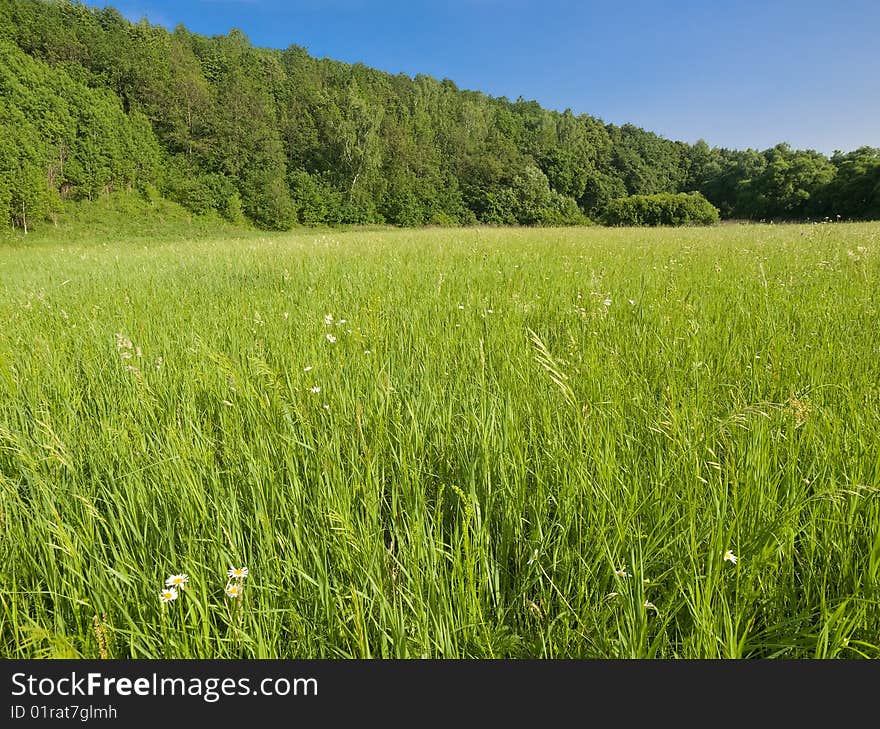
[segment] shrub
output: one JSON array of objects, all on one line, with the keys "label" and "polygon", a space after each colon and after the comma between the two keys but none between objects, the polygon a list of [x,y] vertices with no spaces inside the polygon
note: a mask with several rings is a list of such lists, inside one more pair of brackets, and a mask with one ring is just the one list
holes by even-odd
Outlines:
[{"label": "shrub", "polygon": [[512,185],[490,192],[487,196],[487,208],[483,218],[485,222],[506,225],[582,225],[588,221],[574,199],[551,189],[546,175],[534,165],[528,165],[512,180]]},{"label": "shrub", "polygon": [[656,226],[709,225],[717,223],[719,219],[719,211],[699,193],[662,193],[650,195],[636,195],[612,200],[608,205],[603,216],[603,222],[608,225],[627,226]]}]

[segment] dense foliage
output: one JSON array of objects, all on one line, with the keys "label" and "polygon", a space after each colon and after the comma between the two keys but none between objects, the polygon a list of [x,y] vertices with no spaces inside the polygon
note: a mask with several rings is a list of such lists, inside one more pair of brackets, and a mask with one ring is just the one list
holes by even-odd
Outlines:
[{"label": "dense foliage", "polygon": [[654,195],[634,195],[610,201],[603,218],[608,225],[645,225],[654,226],[707,225],[719,222],[718,210],[699,193],[659,193]]},{"label": "dense foliage", "polygon": [[297,45],[283,50],[254,48],[240,30],[207,39],[179,26],[172,32],[144,21],[132,24],[112,8],[96,9],[66,0],[3,0],[0,4],[0,219],[21,228],[52,213],[59,198],[88,199],[108,191],[134,188],[152,199],[161,194],[197,213],[215,212],[233,222],[246,217],[261,227],[283,229],[297,223],[390,223],[402,225],[487,223],[564,224],[602,218],[612,201],[626,196],[699,191],[727,217],[779,219],[880,217],[880,149],[865,148],[832,157],[779,145],[767,151],[735,151],[671,141],[631,125],[615,126],[589,116],[543,109],[535,102],[495,98],[422,75],[411,78],[310,56]]}]

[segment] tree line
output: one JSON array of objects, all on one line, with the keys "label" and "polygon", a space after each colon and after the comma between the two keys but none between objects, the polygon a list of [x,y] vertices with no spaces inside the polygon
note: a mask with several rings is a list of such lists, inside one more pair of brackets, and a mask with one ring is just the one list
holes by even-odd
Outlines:
[{"label": "tree line", "polygon": [[[47,217],[62,199],[79,200],[126,188],[149,198],[166,197],[199,214],[216,213],[231,221],[247,219],[264,228],[285,229],[297,224],[386,223],[408,226],[482,223],[560,225],[596,220],[618,223],[623,210],[662,220],[678,220],[683,210],[706,209],[677,193],[700,193],[726,218],[765,219],[880,218],[880,150],[868,147],[830,156],[781,144],[765,151],[724,149],[669,140],[630,124],[616,126],[590,116],[544,109],[534,101],[499,99],[424,75],[390,75],[364,66],[314,58],[295,44],[284,50],[253,47],[241,31],[206,38],[179,26],[172,32],[143,20],[132,24],[113,8],[96,9],[70,0],[1,0],[0,5],[0,220],[22,229]],[[649,215],[666,201],[676,209]],[[650,199],[622,203],[629,195]]]}]

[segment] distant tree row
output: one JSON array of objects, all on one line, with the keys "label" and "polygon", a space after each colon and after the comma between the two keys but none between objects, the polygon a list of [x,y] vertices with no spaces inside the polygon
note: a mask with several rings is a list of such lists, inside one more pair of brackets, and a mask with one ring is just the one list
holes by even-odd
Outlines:
[{"label": "distant tree row", "polygon": [[97,9],[65,0],[4,0],[0,5],[0,220],[22,228],[46,217],[61,198],[81,199],[124,188],[166,197],[197,213],[215,212],[230,220],[246,218],[263,228],[284,229],[298,223],[389,223],[403,225],[488,223],[561,225],[611,218],[622,197],[701,192],[725,217],[760,219],[880,218],[880,149],[865,148],[830,157],[781,145],[765,151],[736,151],[671,141],[631,125],[613,126],[591,116],[545,110],[535,102],[495,98],[422,75],[411,78],[310,56],[296,45],[283,50],[254,48],[239,30],[207,39],[179,26],[172,32],[144,21],[132,24],[111,8]]}]

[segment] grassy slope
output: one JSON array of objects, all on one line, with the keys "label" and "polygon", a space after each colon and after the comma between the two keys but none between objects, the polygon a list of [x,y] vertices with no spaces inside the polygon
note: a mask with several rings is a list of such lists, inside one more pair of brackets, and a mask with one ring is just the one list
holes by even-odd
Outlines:
[{"label": "grassy slope", "polygon": [[[664,230],[444,230],[346,233],[305,231],[275,236],[226,228],[212,236],[179,229],[164,237],[54,234],[0,247],[0,649],[5,656],[99,655],[93,620],[106,621],[112,656],[880,656],[880,446],[880,327],[878,323],[878,223]],[[191,587],[175,603],[160,605],[157,594],[167,574],[188,572]],[[224,598],[225,569],[232,564],[251,568],[242,599]],[[727,548],[739,555],[737,565],[721,560]]]}]

